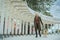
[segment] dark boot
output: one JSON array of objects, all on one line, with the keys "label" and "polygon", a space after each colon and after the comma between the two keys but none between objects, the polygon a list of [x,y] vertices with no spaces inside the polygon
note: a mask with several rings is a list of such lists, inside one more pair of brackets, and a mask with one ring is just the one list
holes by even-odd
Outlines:
[{"label": "dark boot", "polygon": [[41,34],[38,35],[41,37]]},{"label": "dark boot", "polygon": [[36,37],[38,37],[37,30],[36,31]]},{"label": "dark boot", "polygon": [[41,38],[41,34],[39,29],[39,35]]}]

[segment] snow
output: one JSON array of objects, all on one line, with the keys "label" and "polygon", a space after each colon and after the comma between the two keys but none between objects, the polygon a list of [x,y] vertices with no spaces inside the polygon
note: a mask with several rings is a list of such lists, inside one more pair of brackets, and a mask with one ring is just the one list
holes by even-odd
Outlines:
[{"label": "snow", "polygon": [[40,38],[39,35],[36,39],[35,35],[29,35],[17,36],[12,36],[14,37],[11,36],[7,38],[4,38],[4,40],[60,40],[60,34],[50,34],[46,36],[42,35]]}]

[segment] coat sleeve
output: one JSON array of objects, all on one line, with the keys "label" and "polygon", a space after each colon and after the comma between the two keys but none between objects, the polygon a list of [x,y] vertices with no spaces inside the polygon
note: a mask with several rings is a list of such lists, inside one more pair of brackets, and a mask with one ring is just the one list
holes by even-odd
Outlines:
[{"label": "coat sleeve", "polygon": [[39,17],[41,23],[43,26],[43,23],[41,19],[41,17]]}]

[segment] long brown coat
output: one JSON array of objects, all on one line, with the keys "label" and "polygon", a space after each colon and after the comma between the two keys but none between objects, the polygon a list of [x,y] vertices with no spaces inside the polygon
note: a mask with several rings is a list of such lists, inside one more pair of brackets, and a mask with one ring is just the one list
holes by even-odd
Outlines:
[{"label": "long brown coat", "polygon": [[[41,30],[41,23],[43,25],[41,18],[38,16],[38,22],[37,24],[36,21],[36,17],[35,15],[34,22],[35,30],[38,30],[36,29]],[[37,26],[38,23],[38,27]]]}]

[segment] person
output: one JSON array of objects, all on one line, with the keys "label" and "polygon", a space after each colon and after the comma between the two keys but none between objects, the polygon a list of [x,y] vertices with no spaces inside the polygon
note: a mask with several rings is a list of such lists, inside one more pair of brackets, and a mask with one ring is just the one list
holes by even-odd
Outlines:
[{"label": "person", "polygon": [[41,17],[38,16],[38,14],[35,14],[34,21],[35,30],[36,36],[37,38],[37,30],[39,33],[40,38],[41,36],[40,32],[41,30],[41,23],[43,25],[41,18]]}]

